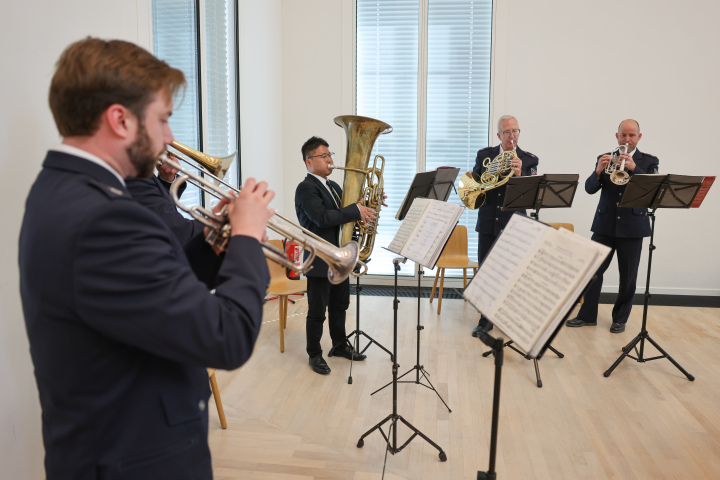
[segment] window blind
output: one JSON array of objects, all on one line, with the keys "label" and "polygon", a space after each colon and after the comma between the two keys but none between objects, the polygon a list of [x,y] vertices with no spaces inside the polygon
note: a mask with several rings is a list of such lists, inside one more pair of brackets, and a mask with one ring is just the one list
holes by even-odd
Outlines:
[{"label": "window blind", "polygon": [[[393,219],[416,171],[433,170],[439,166],[460,167],[460,174],[473,169],[476,151],[487,146],[489,119],[492,0],[357,0],[357,71],[356,86],[358,114],[380,119],[394,126],[394,132],[379,138],[373,153],[382,153],[386,159],[384,182],[389,206],[382,210],[376,242],[368,274],[393,275],[391,260],[395,255],[379,247],[389,245],[401,222]],[[477,258],[477,235],[473,233],[478,211],[467,209],[459,221],[468,228],[468,252],[471,259]],[[425,128],[422,151],[418,151],[418,117]],[[449,201],[461,204],[457,193],[452,193]],[[427,52],[427,58],[419,62],[419,52]],[[419,91],[419,85],[424,85],[425,92]]]}]

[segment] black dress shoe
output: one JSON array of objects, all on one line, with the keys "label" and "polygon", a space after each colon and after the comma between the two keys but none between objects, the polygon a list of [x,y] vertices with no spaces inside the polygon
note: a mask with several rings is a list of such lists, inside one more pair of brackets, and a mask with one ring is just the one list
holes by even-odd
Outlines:
[{"label": "black dress shoe", "polygon": [[321,355],[317,357],[309,357],[309,363],[314,372],[324,375],[330,374],[331,370]]},{"label": "black dress shoe", "polygon": [[621,333],[625,331],[625,323],[619,323],[615,322],[611,325],[610,329],[610,333]]},{"label": "black dress shoe", "polygon": [[567,321],[566,324],[567,327],[575,327],[592,326],[596,326],[598,322],[594,321],[594,322],[583,320],[578,318],[574,318]]},{"label": "black dress shoe", "polygon": [[356,353],[351,345],[347,342],[348,343],[342,343],[334,347],[328,352],[328,356],[331,357],[335,356],[343,357],[350,360],[357,361],[361,361],[366,359],[366,355],[360,353]]},{"label": "black dress shoe", "polygon": [[487,324],[483,325],[478,325],[473,329],[472,334],[473,337],[479,337],[480,332],[484,330],[486,332],[488,332],[493,329],[493,324],[489,322]]}]

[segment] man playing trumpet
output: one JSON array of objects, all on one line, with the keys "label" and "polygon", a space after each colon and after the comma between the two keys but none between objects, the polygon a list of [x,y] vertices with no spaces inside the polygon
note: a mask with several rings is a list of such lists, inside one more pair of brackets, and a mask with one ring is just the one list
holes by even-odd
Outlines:
[{"label": "man playing trumpet", "polygon": [[125,177],[150,177],[159,156],[174,139],[167,121],[173,110],[173,96],[185,86],[184,75],[139,47],[125,41],[88,38],[70,45],[60,57],[50,86],[49,103],[63,142],[49,151],[27,199],[19,245],[20,291],[41,406],[47,478],[68,479],[121,478],[138,480],[164,478],[212,479],[212,465],[207,441],[209,388],[206,367],[235,369],[249,358],[261,326],[265,289],[270,277],[260,244],[273,211],[267,207],[274,194],[265,184],[249,178],[241,192],[228,205],[232,236],[217,277],[215,295],[198,280],[182,250],[180,242],[158,216],[135,201],[126,189]]},{"label": "man playing trumpet", "polygon": [[[586,193],[593,194],[601,190],[601,194],[591,229],[593,233],[591,239],[612,248],[611,252],[598,270],[596,279],[589,288],[577,317],[566,322],[567,327],[596,326],[597,320],[599,298],[603,281],[603,275],[609,266],[615,251],[618,258],[619,280],[618,294],[612,312],[612,324],[609,330],[613,333],[623,333],[631,310],[636,286],[637,274],[641,253],[643,238],[652,234],[646,208],[619,207],[626,185],[614,183],[606,170],[612,158],[611,154],[605,154],[598,157],[595,169],[587,179],[585,185]],[[637,144],[642,136],[637,120],[628,119],[621,122],[615,135],[619,146],[627,145],[626,153],[620,153],[618,160],[618,168],[624,164],[624,169],[629,175],[658,173],[659,160],[655,156],[638,151]]]}]

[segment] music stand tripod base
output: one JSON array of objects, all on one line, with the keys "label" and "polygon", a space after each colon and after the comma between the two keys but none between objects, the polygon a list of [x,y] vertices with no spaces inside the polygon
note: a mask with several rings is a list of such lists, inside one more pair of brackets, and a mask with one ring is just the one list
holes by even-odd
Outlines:
[{"label": "music stand tripod base", "polygon": [[[391,362],[394,361],[394,356],[390,351],[377,341],[360,329],[360,292],[362,291],[362,287],[360,284],[360,279],[359,275],[356,279],[356,329],[346,336],[346,341],[352,343],[350,340],[355,335],[355,343],[354,350],[360,354],[363,354],[373,343],[390,355]],[[361,350],[359,344],[360,340],[360,336],[364,336],[368,340],[368,344]],[[348,380],[348,384],[353,384],[352,373],[353,361],[351,357],[350,370]]]},{"label": "music stand tripod base", "polygon": [[[400,269],[400,263],[406,259],[400,258],[393,259],[395,275],[394,294],[393,308],[394,312],[393,319],[393,364],[392,369],[393,379],[392,383],[393,389],[393,412],[361,436],[357,443],[358,448],[364,447],[364,438],[378,429],[385,440],[387,446],[386,451],[392,454],[399,452],[404,448],[417,436],[419,436],[439,451],[439,457],[440,461],[445,462],[447,457],[443,449],[402,417],[397,412],[397,388],[398,372],[399,366],[396,362],[397,356],[397,344],[398,306],[399,302],[398,297],[398,272]],[[402,422],[406,426],[414,433],[401,445],[397,447],[397,425],[398,421]],[[387,434],[382,428],[387,422],[391,422]]]},{"label": "music stand tripod base", "polygon": [[[537,386],[538,388],[542,388],[543,384],[541,379],[539,370],[538,359],[530,357],[529,355],[515,347],[512,340],[509,340],[502,345],[504,349],[505,346],[510,348],[522,356],[527,360],[533,360],[535,369]],[[560,352],[550,345],[546,347],[560,358],[564,358],[564,354]],[[495,351],[489,350],[482,354],[483,357],[487,357]]]}]

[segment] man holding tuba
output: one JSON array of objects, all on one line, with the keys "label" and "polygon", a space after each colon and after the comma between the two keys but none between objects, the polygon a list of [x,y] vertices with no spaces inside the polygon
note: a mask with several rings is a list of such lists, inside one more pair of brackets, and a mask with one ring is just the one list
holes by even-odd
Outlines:
[{"label": "man holding tuba", "polygon": [[[577,317],[566,322],[567,327],[596,326],[597,320],[599,298],[603,281],[603,275],[612,260],[613,252],[617,251],[619,274],[619,290],[612,312],[612,324],[609,330],[613,333],[623,333],[631,310],[636,286],[637,274],[641,253],[643,238],[651,235],[650,221],[647,217],[647,209],[623,207],[618,206],[625,189],[625,183],[617,184],[611,180],[612,175],[606,171],[613,155],[605,154],[598,157],[595,169],[587,179],[585,185],[586,193],[593,194],[601,190],[601,194],[591,229],[593,233],[591,239],[612,248],[611,253],[598,270],[596,280],[589,288]],[[626,146],[626,153],[621,153],[617,159],[629,174],[658,174],[658,157],[638,151],[637,144],[642,136],[640,132],[639,123],[635,120],[629,119],[621,122],[615,135],[619,146]]]},{"label": "man holding tuba", "polygon": [[[533,154],[517,147],[520,131],[517,119],[509,115],[505,115],[498,118],[497,131],[497,137],[502,142],[499,146],[485,148],[478,151],[473,172],[474,174],[481,175],[485,169],[483,163],[486,158],[493,159],[499,156],[503,152],[514,152],[511,167],[515,176],[523,176],[536,175],[539,158]],[[485,202],[478,210],[478,219],[475,230],[479,233],[478,256],[478,262],[481,263],[489,251],[496,239],[507,224],[515,211],[502,211],[506,188],[505,184],[487,192]],[[472,336],[478,336],[481,329],[492,330],[492,323],[482,314],[478,324],[472,332]],[[525,210],[519,210],[520,213],[525,214]]]},{"label": "man holding tuba", "polygon": [[[308,173],[306,177],[298,186],[295,193],[295,210],[300,225],[338,247],[341,225],[359,220],[372,221],[376,216],[375,210],[366,207],[360,202],[341,208],[342,189],[338,184],[327,178],[331,172],[332,158],[334,154],[329,151],[329,145],[324,139],[313,136],[300,148]],[[309,356],[309,363],[314,372],[325,375],[332,371],[322,356],[321,338],[327,310],[329,329],[333,347],[329,351],[328,356],[339,356],[354,360],[364,360],[366,356],[355,351],[346,338],[345,319],[349,301],[349,278],[336,285],[331,284],[327,276],[328,267],[324,261],[316,257],[312,265],[312,269],[306,274],[307,284],[308,311],[306,321],[306,349]]]}]

